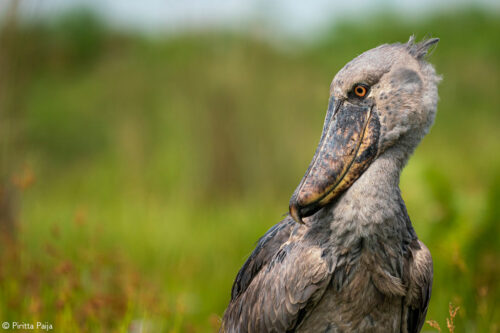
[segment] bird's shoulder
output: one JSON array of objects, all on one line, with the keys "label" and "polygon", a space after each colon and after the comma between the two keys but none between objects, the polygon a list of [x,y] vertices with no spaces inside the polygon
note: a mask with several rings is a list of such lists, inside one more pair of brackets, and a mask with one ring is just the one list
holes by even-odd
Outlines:
[{"label": "bird's shoulder", "polygon": [[283,243],[284,243],[288,240],[293,227],[295,223],[290,217],[286,218],[269,229],[259,240],[256,247],[241,268],[238,273],[233,284],[231,294],[231,301],[238,297],[242,293],[245,291],[255,276],[272,258],[278,251]]},{"label": "bird's shoulder", "polygon": [[272,330],[284,331],[293,330],[303,320],[309,309],[313,307],[321,298],[330,280],[335,265],[331,257],[318,245],[307,241],[308,227],[297,225],[292,219],[287,218],[269,230],[260,240],[256,248],[239,272],[233,286],[231,301],[224,315],[222,326],[223,332],[264,332]]}]

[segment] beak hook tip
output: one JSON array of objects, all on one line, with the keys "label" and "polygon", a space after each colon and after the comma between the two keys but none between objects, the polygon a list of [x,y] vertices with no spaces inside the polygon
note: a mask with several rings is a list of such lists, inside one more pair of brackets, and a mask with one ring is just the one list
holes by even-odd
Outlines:
[{"label": "beak hook tip", "polygon": [[303,221],[301,216],[300,215],[298,205],[295,203],[291,203],[289,207],[290,215],[296,222],[300,224],[304,224],[304,221]]}]

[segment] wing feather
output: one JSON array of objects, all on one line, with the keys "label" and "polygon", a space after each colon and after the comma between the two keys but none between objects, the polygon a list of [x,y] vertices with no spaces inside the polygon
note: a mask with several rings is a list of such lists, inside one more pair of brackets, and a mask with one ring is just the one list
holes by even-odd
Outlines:
[{"label": "wing feather", "polygon": [[317,245],[301,241],[294,241],[292,228],[301,228],[288,218],[271,228],[261,239],[255,250],[239,272],[233,287],[232,298],[223,318],[221,332],[284,332],[294,330],[307,315],[307,311],[315,305],[321,298],[329,282],[334,268],[334,264],[330,256],[324,256],[323,250]]},{"label": "wing feather", "polygon": [[267,231],[265,235],[260,238],[256,247],[250,256],[244,264],[238,273],[232,287],[231,297],[231,301],[238,297],[241,293],[245,291],[252,280],[262,267],[266,265],[279,249],[283,243],[288,240],[293,226],[295,222],[290,218],[286,218]]},{"label": "wing feather", "polygon": [[410,245],[410,256],[408,264],[409,270],[409,283],[408,292],[405,300],[406,310],[406,316],[405,321],[407,328],[407,332],[412,333],[419,333],[424,323],[431,295],[433,275],[433,267],[432,258],[430,252],[424,244],[416,238]]}]

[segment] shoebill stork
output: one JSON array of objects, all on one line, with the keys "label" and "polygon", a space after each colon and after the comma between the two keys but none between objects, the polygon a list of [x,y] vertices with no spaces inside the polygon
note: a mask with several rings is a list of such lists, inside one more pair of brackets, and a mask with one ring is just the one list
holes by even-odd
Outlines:
[{"label": "shoebill stork", "polygon": [[428,49],[438,41],[437,37],[416,43],[412,36],[406,44],[385,44],[365,52],[346,64],[334,78],[330,88],[330,97],[321,139],[309,167],[290,200],[288,217],[273,227],[260,239],[256,248],[238,273],[233,285],[230,303],[223,316],[221,332],[419,332],[424,322],[430,297],[433,273],[431,253],[415,234],[399,189],[400,173],[412,153],[433,123],[438,99],[437,86],[439,79],[433,67],[425,60]]}]

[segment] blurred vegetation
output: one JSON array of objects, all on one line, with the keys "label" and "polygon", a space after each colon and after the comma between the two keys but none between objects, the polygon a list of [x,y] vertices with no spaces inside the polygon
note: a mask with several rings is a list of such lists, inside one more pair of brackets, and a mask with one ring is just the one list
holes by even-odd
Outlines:
[{"label": "blurred vegetation", "polygon": [[56,331],[129,331],[216,332],[220,318],[229,300],[232,280],[261,235],[287,212],[288,199],[306,169],[319,138],[332,77],[348,61],[365,50],[386,42],[405,42],[411,34],[439,36],[441,41],[430,59],[442,76],[437,122],[403,173],[401,188],[417,232],[431,250],[435,264],[435,281],[428,316],[445,327],[450,303],[461,308],[454,319],[456,332],[499,332],[500,146],[498,95],[500,75],[500,17],[474,10],[443,14],[419,21],[404,22],[392,16],[374,18],[362,24],[347,22],[332,27],[332,32],[311,46],[284,50],[256,38],[227,32],[194,33],[168,38],[149,38],[110,30],[90,13],[81,10],[50,22],[19,23],[13,18],[2,20],[0,66],[0,213],[16,216],[16,233],[2,242],[0,256],[0,319],[52,322]]}]

